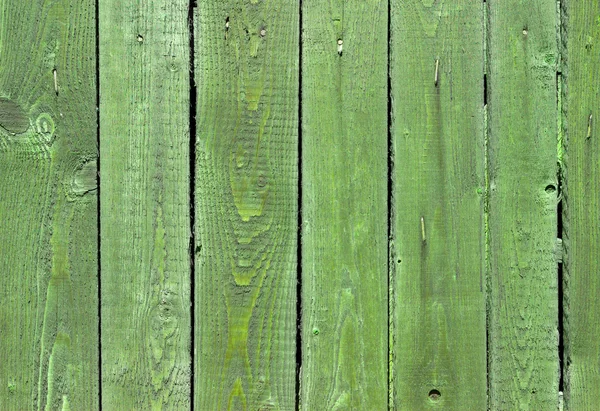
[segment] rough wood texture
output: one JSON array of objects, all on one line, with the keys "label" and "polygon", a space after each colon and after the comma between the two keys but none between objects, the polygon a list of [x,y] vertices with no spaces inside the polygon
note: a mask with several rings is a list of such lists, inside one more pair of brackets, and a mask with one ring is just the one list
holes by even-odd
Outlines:
[{"label": "rough wood texture", "polygon": [[301,410],[333,410],[352,409],[387,410],[388,369],[387,170],[388,147],[387,106],[387,64],[388,58],[387,25],[388,3],[380,0],[349,1],[305,0],[303,4],[302,68],[302,268],[302,351]]},{"label": "rough wood texture", "polygon": [[[0,253],[0,410],[40,409],[98,409],[97,220],[96,174],[95,43],[95,11],[93,1],[29,1],[25,2],[2,0],[0,6]],[[56,73],[58,95],[55,88],[54,69]]]},{"label": "rough wood texture", "polygon": [[557,120],[556,82],[557,48],[556,0],[534,0],[527,2],[516,0],[488,0],[489,120],[489,231],[490,269],[489,354],[490,408],[494,410],[532,409],[548,410],[557,408],[559,375],[557,322],[558,316],[556,243],[557,231]]},{"label": "rough wood texture", "polygon": [[196,146],[196,233],[195,348],[195,405],[200,409],[295,410],[296,344],[297,195],[298,101],[298,40],[299,1],[229,1],[209,0],[198,2],[196,25],[196,76],[198,91],[198,128]]},{"label": "rough wood texture", "polygon": [[564,319],[566,342],[565,408],[572,411],[597,408],[600,391],[600,370],[598,363],[600,356],[600,300],[598,296],[600,284],[600,202],[598,194],[600,183],[600,136],[598,125],[600,121],[600,53],[600,3],[595,0],[576,1],[564,0],[563,5],[563,45],[564,65],[563,74],[565,81],[563,107],[565,111],[566,145],[563,173],[564,180],[564,229],[563,233],[565,278],[564,289],[565,314]]},{"label": "rough wood texture", "polygon": [[189,73],[188,1],[162,0],[136,1],[106,0],[99,3],[100,34],[101,232],[102,401],[105,409],[185,409],[190,404],[191,372],[190,339],[190,245]]},{"label": "rough wood texture", "polygon": [[411,410],[432,409],[486,409],[486,353],[483,201],[484,195],[483,64],[483,3],[475,0],[435,1],[391,0],[391,78],[393,158],[393,209],[392,278],[393,342],[392,371],[393,409]]}]

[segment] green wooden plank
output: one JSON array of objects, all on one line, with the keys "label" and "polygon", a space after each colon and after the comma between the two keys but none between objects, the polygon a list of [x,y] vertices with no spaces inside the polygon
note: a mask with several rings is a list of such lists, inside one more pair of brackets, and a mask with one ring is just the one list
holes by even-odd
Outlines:
[{"label": "green wooden plank", "polygon": [[486,340],[484,266],[485,247],[483,201],[484,189],[483,66],[483,2],[473,0],[447,1],[426,1],[392,0],[391,5],[391,77],[393,157],[393,229],[392,260],[394,293],[392,297],[392,307],[395,317],[392,322],[393,349],[392,364],[393,409],[417,410],[426,409],[486,409]]},{"label": "green wooden plank", "polygon": [[0,4],[0,206],[0,302],[0,409],[98,409],[97,222],[96,170],[95,13],[94,2],[90,0],[74,2],[68,0],[19,2],[2,0]]},{"label": "green wooden plank", "polygon": [[600,370],[598,366],[600,355],[600,301],[598,297],[600,286],[600,203],[598,195],[600,184],[600,137],[598,125],[600,120],[600,53],[600,3],[595,0],[576,1],[564,0],[563,5],[563,44],[565,44],[563,74],[565,81],[563,104],[566,129],[564,170],[564,230],[563,234],[565,278],[564,320],[566,336],[566,373],[565,408],[569,410],[597,409],[600,390]]},{"label": "green wooden plank", "polygon": [[490,408],[496,410],[533,409],[548,410],[557,408],[559,375],[557,322],[558,318],[556,242],[557,232],[557,107],[556,94],[557,36],[556,0],[534,0],[526,2],[519,0],[488,1],[489,129],[489,256],[490,260],[489,295],[489,354]]},{"label": "green wooden plank", "polygon": [[196,144],[196,227],[195,262],[196,266],[195,315],[196,320],[194,402],[198,409],[295,410],[296,346],[297,193],[299,1],[199,1],[196,19],[196,75],[198,99],[198,128]]},{"label": "green wooden plank", "polygon": [[138,1],[106,0],[99,3],[100,66],[101,238],[102,399],[105,409],[184,409],[189,407],[191,388],[190,242],[189,77],[188,0],[160,0]]},{"label": "green wooden plank", "polygon": [[387,120],[388,4],[385,0],[353,1],[310,0],[302,3],[303,34],[302,41],[302,307],[302,350],[301,409],[310,410],[366,409],[371,410],[387,410],[388,377],[388,256],[387,183],[388,133]]}]

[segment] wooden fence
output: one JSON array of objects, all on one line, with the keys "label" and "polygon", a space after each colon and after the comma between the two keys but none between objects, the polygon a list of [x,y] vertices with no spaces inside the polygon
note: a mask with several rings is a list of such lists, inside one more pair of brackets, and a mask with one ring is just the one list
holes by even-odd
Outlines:
[{"label": "wooden fence", "polygon": [[600,387],[600,119],[600,2],[591,0],[239,0],[6,0],[0,0],[0,410],[95,410],[387,410],[597,410]]}]

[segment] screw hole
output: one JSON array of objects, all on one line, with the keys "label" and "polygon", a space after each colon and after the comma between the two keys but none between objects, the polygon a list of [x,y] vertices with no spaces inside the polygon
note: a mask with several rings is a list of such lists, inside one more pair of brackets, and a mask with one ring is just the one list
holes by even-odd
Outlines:
[{"label": "screw hole", "polygon": [[431,400],[434,401],[438,401],[441,396],[441,395],[440,391],[436,389],[432,389],[429,393],[428,395]]},{"label": "screw hole", "polygon": [[556,192],[556,186],[552,184],[545,186],[545,192],[549,194],[554,194],[552,193]]}]

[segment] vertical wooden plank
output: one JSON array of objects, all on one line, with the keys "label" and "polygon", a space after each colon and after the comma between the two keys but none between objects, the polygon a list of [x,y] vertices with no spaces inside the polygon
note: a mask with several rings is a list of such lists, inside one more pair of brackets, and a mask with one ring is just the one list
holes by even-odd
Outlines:
[{"label": "vertical wooden plank", "polygon": [[483,197],[484,193],[483,66],[483,3],[477,0],[435,1],[393,0],[391,6],[391,87],[393,122],[392,130],[394,163],[393,180],[393,252],[395,318],[393,322],[393,409],[439,409],[486,409],[486,336],[485,313]]},{"label": "vertical wooden plank", "polygon": [[96,168],[95,8],[92,0],[73,2],[67,0],[18,2],[2,0],[0,6],[0,270],[0,409],[98,409],[97,217]]},{"label": "vertical wooden plank", "polygon": [[195,255],[196,266],[195,313],[196,326],[195,353],[195,405],[200,409],[266,409],[295,410],[296,352],[296,312],[298,128],[298,37],[299,1],[210,0],[198,2],[196,24],[196,76],[198,97],[196,155],[196,234]]},{"label": "vertical wooden plank", "polygon": [[600,186],[600,135],[598,126],[600,119],[600,53],[600,3],[592,0],[579,1],[563,0],[564,29],[563,34],[564,54],[563,75],[565,79],[563,106],[565,111],[566,145],[563,173],[564,179],[564,229],[563,233],[565,278],[564,289],[566,348],[565,358],[566,366],[566,381],[565,404],[567,410],[597,409],[600,390],[600,369],[598,364],[600,356],[600,301],[598,297],[600,286],[600,203],[598,194]]},{"label": "vertical wooden plank", "polygon": [[302,342],[301,408],[307,410],[367,409],[372,410],[387,410],[388,384],[388,244],[387,194],[388,122],[387,70],[388,66],[388,2],[384,0],[354,1],[305,0],[302,4],[303,35],[302,44]]},{"label": "vertical wooden plank", "polygon": [[191,393],[190,318],[190,245],[189,62],[188,2],[181,0],[106,0],[99,3],[100,57],[101,241],[102,398],[105,409],[184,409],[189,406]]},{"label": "vertical wooden plank", "polygon": [[524,2],[517,0],[488,0],[489,119],[489,231],[490,273],[489,350],[490,408],[497,410],[532,409],[556,409],[558,401],[558,345],[557,263],[554,251],[557,235],[557,132],[556,67],[557,63],[556,0],[535,0]]}]

